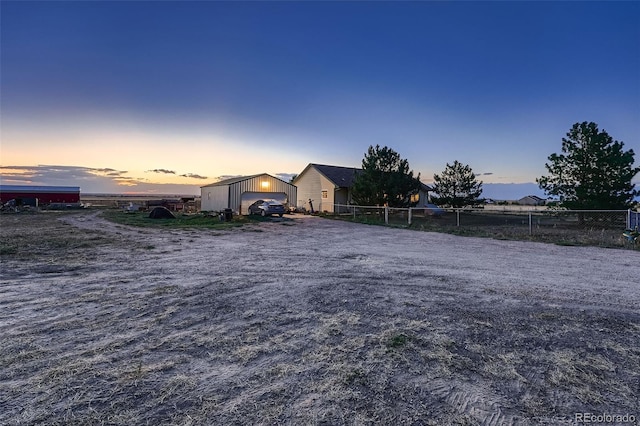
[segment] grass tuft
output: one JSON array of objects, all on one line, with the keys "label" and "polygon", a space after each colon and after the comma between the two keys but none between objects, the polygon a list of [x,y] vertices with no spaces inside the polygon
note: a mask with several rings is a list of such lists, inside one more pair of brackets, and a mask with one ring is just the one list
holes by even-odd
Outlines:
[{"label": "grass tuft", "polygon": [[409,337],[405,334],[401,333],[391,337],[386,343],[387,348],[396,349],[405,346],[409,341]]}]

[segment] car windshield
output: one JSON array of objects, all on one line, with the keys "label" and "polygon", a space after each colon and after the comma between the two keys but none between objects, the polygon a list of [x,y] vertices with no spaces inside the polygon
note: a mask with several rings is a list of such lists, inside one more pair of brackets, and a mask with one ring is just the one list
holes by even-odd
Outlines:
[{"label": "car windshield", "polygon": [[281,205],[281,203],[275,200],[269,200],[264,203],[271,205],[272,206],[277,206]]}]

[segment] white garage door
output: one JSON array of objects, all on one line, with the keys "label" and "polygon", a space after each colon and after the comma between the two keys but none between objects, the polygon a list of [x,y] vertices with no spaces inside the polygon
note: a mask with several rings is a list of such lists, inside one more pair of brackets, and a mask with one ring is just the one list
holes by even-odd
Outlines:
[{"label": "white garage door", "polygon": [[242,194],[241,203],[241,210],[242,214],[248,214],[248,207],[256,201],[261,200],[273,199],[278,201],[284,204],[287,203],[287,194],[280,192],[246,192]]}]

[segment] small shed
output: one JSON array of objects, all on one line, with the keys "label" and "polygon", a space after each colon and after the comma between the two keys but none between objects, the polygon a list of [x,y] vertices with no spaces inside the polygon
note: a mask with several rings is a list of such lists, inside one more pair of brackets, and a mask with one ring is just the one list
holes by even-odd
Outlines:
[{"label": "small shed", "polygon": [[297,197],[297,186],[267,174],[263,173],[255,175],[236,177],[209,184],[201,187],[201,211],[222,211],[228,208],[232,209],[237,214],[247,214],[249,205],[260,199],[274,199],[286,205],[294,205]]}]

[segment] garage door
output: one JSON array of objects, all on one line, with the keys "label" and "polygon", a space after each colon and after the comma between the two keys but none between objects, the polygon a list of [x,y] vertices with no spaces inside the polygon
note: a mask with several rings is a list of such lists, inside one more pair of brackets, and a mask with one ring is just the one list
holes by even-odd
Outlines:
[{"label": "garage door", "polygon": [[248,214],[248,207],[256,201],[261,200],[273,199],[278,201],[284,204],[288,201],[287,198],[287,194],[280,192],[246,192],[242,194],[241,203],[241,210],[242,214]]}]

